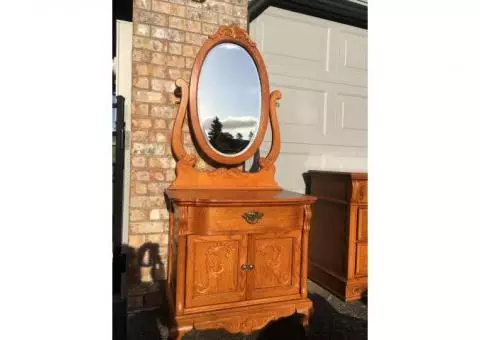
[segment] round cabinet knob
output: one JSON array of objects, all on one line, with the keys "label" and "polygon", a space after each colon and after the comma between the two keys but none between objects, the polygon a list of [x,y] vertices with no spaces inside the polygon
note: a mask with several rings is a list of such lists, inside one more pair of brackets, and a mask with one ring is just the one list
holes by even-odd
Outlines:
[{"label": "round cabinet knob", "polygon": [[254,265],[250,264],[242,264],[241,266],[241,270],[248,271],[252,270],[254,269]]}]

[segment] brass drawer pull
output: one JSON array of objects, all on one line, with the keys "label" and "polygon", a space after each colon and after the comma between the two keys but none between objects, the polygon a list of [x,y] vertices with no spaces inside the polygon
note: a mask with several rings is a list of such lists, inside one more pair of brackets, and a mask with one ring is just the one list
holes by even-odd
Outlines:
[{"label": "brass drawer pull", "polygon": [[251,212],[247,212],[242,215],[242,216],[246,222],[250,224],[254,224],[258,222],[263,218],[264,214],[260,212],[257,212],[253,211]]}]

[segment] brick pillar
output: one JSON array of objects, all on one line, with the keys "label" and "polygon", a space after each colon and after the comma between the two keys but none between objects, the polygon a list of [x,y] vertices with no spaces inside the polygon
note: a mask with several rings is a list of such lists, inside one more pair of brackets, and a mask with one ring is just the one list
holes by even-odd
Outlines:
[{"label": "brick pillar", "polygon": [[[133,255],[129,277],[129,309],[138,309],[152,307],[160,303],[159,292],[167,266],[168,217],[163,194],[175,177],[175,164],[169,143],[170,134],[177,111],[178,105],[173,94],[175,80],[181,77],[189,81],[194,59],[207,36],[215,32],[219,25],[235,23],[243,28],[247,28],[247,0],[227,0],[219,1],[207,0],[202,4],[189,0],[134,0],[133,20],[132,84],[131,164],[129,214],[129,237],[128,242]],[[156,267],[138,267],[135,254],[144,248],[158,250],[160,262]],[[188,129],[184,128],[186,149],[194,152]],[[150,250],[149,255],[155,254]]]}]

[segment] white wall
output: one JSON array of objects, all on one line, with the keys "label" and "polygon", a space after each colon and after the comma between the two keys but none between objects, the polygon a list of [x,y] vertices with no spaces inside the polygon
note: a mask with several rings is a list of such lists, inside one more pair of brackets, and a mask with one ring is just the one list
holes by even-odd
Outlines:
[{"label": "white wall", "polygon": [[[276,8],[270,7],[250,24],[250,35],[256,43],[265,61],[269,76],[271,90],[279,89],[283,94],[278,111],[282,143],[280,156],[277,162],[277,179],[280,185],[286,189],[301,192],[305,190],[302,173],[308,170],[317,169],[340,171],[367,171],[367,34],[366,30]],[[270,144],[270,132],[268,131],[261,149],[263,155],[267,154]]]}]

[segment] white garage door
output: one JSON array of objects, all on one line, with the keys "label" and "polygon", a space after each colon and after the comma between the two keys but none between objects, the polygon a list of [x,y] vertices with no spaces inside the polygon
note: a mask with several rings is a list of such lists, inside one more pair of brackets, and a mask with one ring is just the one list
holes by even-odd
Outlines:
[{"label": "white garage door", "polygon": [[[343,171],[367,171],[367,31],[362,29],[292,12],[270,7],[250,24],[250,34],[261,52],[268,70],[271,90],[279,89],[283,94],[278,111],[282,143],[280,156],[277,162],[277,179],[280,185],[286,189],[304,193],[305,188],[302,173],[312,169]],[[267,154],[272,140],[268,131],[261,149],[263,155]]]}]

